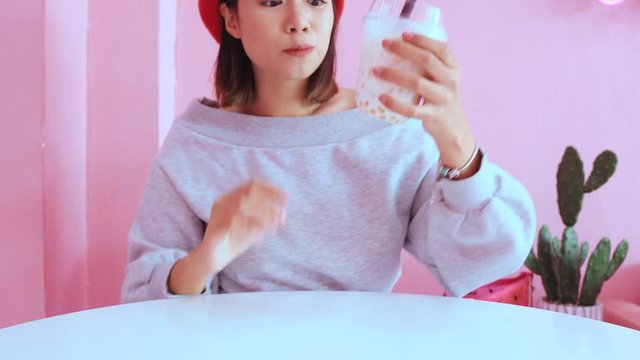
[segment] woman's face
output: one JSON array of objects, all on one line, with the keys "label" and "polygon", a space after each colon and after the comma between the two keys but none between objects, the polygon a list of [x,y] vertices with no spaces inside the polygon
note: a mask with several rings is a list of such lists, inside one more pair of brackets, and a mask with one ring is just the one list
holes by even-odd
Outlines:
[{"label": "woman's face", "polygon": [[253,64],[255,75],[263,77],[276,77],[286,80],[299,80],[308,78],[319,67],[325,56],[329,46],[334,19],[332,0],[278,0],[274,1],[256,0],[238,0],[236,28],[230,29],[227,21],[227,30],[235,37],[241,39],[245,50]]}]

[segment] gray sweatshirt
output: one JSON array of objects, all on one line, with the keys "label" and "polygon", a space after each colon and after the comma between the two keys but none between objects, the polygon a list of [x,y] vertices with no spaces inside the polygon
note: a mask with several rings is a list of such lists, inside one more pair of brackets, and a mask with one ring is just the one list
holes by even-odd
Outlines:
[{"label": "gray sweatshirt", "polygon": [[175,262],[185,256],[201,242],[215,199],[256,177],[269,182],[285,191],[289,197],[286,226],[277,233],[267,233],[261,245],[251,248],[219,273],[212,275],[205,292],[209,294],[253,291],[312,290],[391,291],[401,274],[401,251],[405,249],[427,267],[451,295],[460,296],[518,270],[529,252],[535,233],[535,213],[531,198],[521,183],[484,157],[479,172],[470,178],[458,181],[436,180],[439,154],[433,139],[423,129],[420,121],[411,121],[403,125],[391,125],[361,114],[357,109],[326,115],[297,118],[252,116],[226,112],[195,101],[174,123],[153,164],[138,212],[129,234],[128,264],[122,291],[123,303],[172,297],[167,288],[168,275]]}]

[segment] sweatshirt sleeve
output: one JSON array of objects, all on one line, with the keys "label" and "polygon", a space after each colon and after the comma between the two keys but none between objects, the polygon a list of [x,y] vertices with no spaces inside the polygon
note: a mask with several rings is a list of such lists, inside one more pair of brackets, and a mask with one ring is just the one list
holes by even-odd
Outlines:
[{"label": "sweatshirt sleeve", "polygon": [[454,296],[460,297],[480,287],[519,270],[528,254],[534,240],[536,223],[534,205],[525,187],[511,176],[483,156],[479,171],[470,178],[458,181],[444,180],[436,182],[436,168],[432,168],[422,182],[416,196],[404,248],[419,260],[435,275],[446,290]]},{"label": "sweatshirt sleeve", "polygon": [[[178,296],[171,294],[168,290],[167,282],[169,274],[176,261],[184,257],[200,243],[204,234],[205,224],[192,210],[173,185],[170,179],[160,166],[157,161],[153,161],[149,178],[144,190],[139,209],[129,233],[128,242],[128,262],[121,294],[123,303],[167,298]],[[205,293],[211,293],[211,287],[207,286]],[[207,283],[212,284],[213,278]]]}]

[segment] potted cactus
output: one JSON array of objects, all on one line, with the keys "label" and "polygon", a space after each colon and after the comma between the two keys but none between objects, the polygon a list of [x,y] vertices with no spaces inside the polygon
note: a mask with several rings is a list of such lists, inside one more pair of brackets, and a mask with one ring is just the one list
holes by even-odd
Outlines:
[{"label": "potted cactus", "polygon": [[602,320],[602,304],[597,300],[603,285],[618,269],[626,257],[629,245],[624,238],[616,247],[612,258],[610,257],[611,249],[611,241],[605,237],[598,242],[588,261],[585,275],[580,286],[581,270],[586,260],[589,249],[589,242],[579,242],[574,228],[581,210],[584,194],[593,192],[605,184],[614,173],[617,165],[617,155],[607,150],[598,155],[593,164],[593,168],[586,184],[582,161],[576,149],[568,146],[558,167],[556,179],[557,200],[561,217],[565,227],[561,240],[552,234],[547,226],[543,225],[540,230],[537,245],[537,257],[532,248],[525,262],[526,267],[535,274],[540,275],[546,295],[537,299],[535,306],[541,308],[595,319]]}]

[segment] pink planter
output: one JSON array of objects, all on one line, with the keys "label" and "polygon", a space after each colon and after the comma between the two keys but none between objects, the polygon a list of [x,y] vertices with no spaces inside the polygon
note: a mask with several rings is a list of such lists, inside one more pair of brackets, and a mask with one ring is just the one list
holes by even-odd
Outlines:
[{"label": "pink planter", "polygon": [[578,316],[587,318],[595,320],[603,320],[603,307],[602,303],[598,301],[595,305],[591,306],[582,306],[567,304],[550,303],[545,301],[543,298],[538,298],[535,305],[538,308],[546,310]]}]

